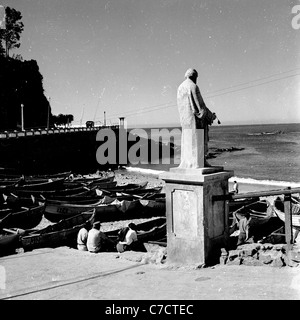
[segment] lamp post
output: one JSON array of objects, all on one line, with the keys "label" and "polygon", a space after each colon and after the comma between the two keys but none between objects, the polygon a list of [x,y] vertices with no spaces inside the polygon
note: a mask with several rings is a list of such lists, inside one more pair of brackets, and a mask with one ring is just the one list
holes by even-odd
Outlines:
[{"label": "lamp post", "polygon": [[47,119],[47,130],[49,130],[49,125],[50,111],[50,102],[51,98],[49,96],[48,98],[48,104]]},{"label": "lamp post", "polygon": [[24,128],[24,114],[23,110],[24,106],[25,105],[21,104],[21,131],[25,131]]}]

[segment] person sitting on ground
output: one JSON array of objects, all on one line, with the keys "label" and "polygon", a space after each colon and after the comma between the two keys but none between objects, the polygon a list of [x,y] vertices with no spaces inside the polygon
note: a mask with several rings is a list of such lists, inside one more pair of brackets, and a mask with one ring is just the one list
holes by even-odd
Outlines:
[{"label": "person sitting on ground", "polygon": [[100,229],[101,225],[100,221],[97,221],[93,223],[93,227],[92,228],[88,233],[87,243],[87,247],[88,251],[93,253],[97,253],[101,251],[107,251],[109,248],[113,243]]},{"label": "person sitting on ground", "polygon": [[77,237],[77,249],[83,251],[88,251],[87,247],[87,243],[88,233],[91,228],[91,225],[89,221],[87,221],[84,225],[79,231]]},{"label": "person sitting on ground", "polygon": [[121,252],[128,251],[132,250],[134,247],[134,245],[137,241],[137,226],[133,223],[129,223],[127,227],[120,230],[119,235],[119,240],[120,240],[117,245],[117,251],[121,253]]}]

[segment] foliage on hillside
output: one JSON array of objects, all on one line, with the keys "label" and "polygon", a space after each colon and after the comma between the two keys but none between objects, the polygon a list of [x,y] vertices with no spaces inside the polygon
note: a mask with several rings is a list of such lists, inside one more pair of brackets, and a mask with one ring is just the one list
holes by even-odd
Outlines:
[{"label": "foliage on hillside", "polygon": [[22,61],[10,58],[0,57],[0,130],[17,130],[21,128],[21,104],[24,104],[24,128],[43,127],[47,126],[48,109],[49,103],[44,94],[43,83],[43,78],[39,70],[38,64],[36,60]]}]

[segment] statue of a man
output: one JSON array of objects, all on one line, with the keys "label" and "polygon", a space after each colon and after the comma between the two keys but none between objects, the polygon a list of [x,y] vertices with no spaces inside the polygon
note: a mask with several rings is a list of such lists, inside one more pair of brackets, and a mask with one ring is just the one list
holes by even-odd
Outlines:
[{"label": "statue of a man", "polygon": [[[195,168],[200,167],[197,158],[197,150],[189,150],[192,149],[196,149],[200,148],[199,144],[204,143],[204,166],[206,167],[210,166],[206,159],[208,152],[208,126],[211,125],[216,118],[216,114],[211,112],[206,106],[201,95],[197,82],[198,72],[194,69],[188,69],[185,74],[185,79],[178,88],[177,95],[177,101],[182,129],[181,150],[181,159],[180,168]],[[196,136],[196,129],[204,129],[204,142],[200,141],[196,141],[196,143],[189,143],[190,140],[187,138],[187,134],[194,136]],[[190,130],[184,130],[186,129],[192,129]]]}]

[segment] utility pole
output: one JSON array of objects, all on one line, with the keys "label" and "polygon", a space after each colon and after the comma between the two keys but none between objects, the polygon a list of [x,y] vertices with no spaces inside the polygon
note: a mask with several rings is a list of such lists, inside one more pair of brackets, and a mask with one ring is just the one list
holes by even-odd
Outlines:
[{"label": "utility pole", "polygon": [[24,106],[25,105],[21,104],[21,131],[25,131],[24,128],[24,115],[23,110]]},{"label": "utility pole", "polygon": [[85,106],[86,105],[83,105],[82,114],[80,122],[80,127],[82,127],[82,122],[84,114]]},{"label": "utility pole", "polygon": [[104,126],[106,126],[106,112],[104,110]]},{"label": "utility pole", "polygon": [[50,112],[50,102],[51,98],[49,96],[48,98],[48,105],[47,120],[47,130],[49,130],[49,126]]}]

